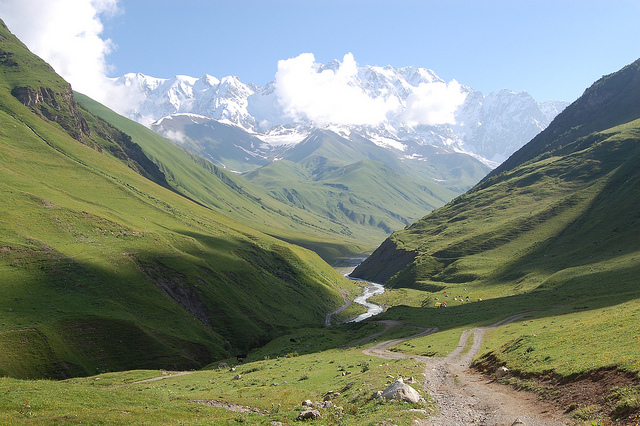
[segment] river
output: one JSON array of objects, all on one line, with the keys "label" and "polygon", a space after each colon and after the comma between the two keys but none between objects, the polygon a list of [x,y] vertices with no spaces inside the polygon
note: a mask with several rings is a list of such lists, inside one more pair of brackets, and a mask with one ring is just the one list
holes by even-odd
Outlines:
[{"label": "river", "polygon": [[353,280],[364,282],[368,284],[363,290],[361,295],[354,298],[354,302],[361,305],[367,309],[368,311],[347,322],[359,322],[376,315],[382,313],[384,309],[381,305],[368,301],[370,297],[383,294],[385,290],[382,284],[371,282],[357,278],[350,277],[350,274],[364,258],[353,258],[348,266],[335,267],[336,269],[342,273],[346,277]]},{"label": "river", "polygon": [[[383,294],[385,290],[382,284],[365,281],[369,284],[364,289],[361,295],[354,298],[354,302],[364,306],[368,311],[347,322],[359,322],[363,320],[382,313],[384,309],[381,305],[368,301],[370,297]],[[354,280],[363,281],[359,279],[347,277]]]}]

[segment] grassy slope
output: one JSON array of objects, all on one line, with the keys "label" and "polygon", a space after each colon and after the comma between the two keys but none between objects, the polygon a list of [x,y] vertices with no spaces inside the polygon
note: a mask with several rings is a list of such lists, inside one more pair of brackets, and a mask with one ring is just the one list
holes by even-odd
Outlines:
[{"label": "grassy slope", "polygon": [[400,229],[452,198],[456,193],[437,184],[430,178],[431,183],[413,178],[407,174],[407,168],[390,153],[384,153],[389,158],[379,158],[395,167],[390,167],[376,160],[370,160],[384,151],[368,141],[348,142],[331,131],[317,131],[286,154],[282,160],[274,162],[246,175],[250,181],[268,190],[270,194],[283,202],[345,224],[360,235],[376,236],[380,239],[394,230]]},{"label": "grassy slope", "polygon": [[[370,400],[371,393],[388,387],[389,377],[419,377],[422,367],[411,361],[392,361],[381,363],[362,354],[360,349],[345,350],[335,350],[289,358],[275,357],[238,366],[236,372],[225,368],[199,371],[154,382],[134,383],[139,380],[167,376],[172,372],[141,370],[59,381],[19,381],[12,379],[0,379],[0,422],[8,424],[99,423],[115,425],[170,424],[236,424],[269,425],[275,422],[294,424],[299,412],[306,410],[301,404],[303,400],[322,401],[328,391],[340,392],[333,400],[334,407],[319,410],[322,414],[321,423],[327,425],[363,425],[391,423],[404,426],[435,412],[432,403],[411,404],[393,401]],[[236,404],[252,407],[256,412],[231,411],[219,406],[206,405],[206,401],[218,401],[223,404]],[[241,379],[233,379],[239,373]],[[342,376],[348,370],[351,374]]]},{"label": "grassy slope", "polygon": [[[404,230],[394,234],[358,273],[366,277],[376,277],[399,289],[378,298],[390,304],[405,305],[386,312],[386,316],[452,331],[452,340],[463,328],[476,324],[488,324],[520,312],[535,311],[527,323],[510,325],[493,331],[489,336],[482,357],[492,357],[521,373],[551,371],[564,378],[602,367],[612,367],[635,372],[640,371],[637,348],[637,316],[640,312],[640,288],[636,279],[640,271],[640,194],[637,190],[640,185],[640,119],[611,128],[594,132],[560,144],[547,143],[551,151],[533,153],[534,157],[517,165],[502,168],[471,191]],[[436,336],[413,341],[412,348],[403,349],[427,353],[432,351]],[[435,303],[447,300],[448,309],[434,309]],[[637,91],[633,84],[627,93],[637,101]],[[394,268],[382,268],[385,262],[393,264]],[[609,110],[601,110],[600,116],[608,115]],[[550,132],[562,128],[550,126]],[[601,89],[601,81],[593,87]]]},{"label": "grassy slope", "polygon": [[84,375],[106,370],[134,368],[192,368],[251,348],[292,327],[324,323],[324,314],[343,303],[338,290],[351,284],[313,253],[268,236],[199,205],[138,175],[116,158],[73,140],[61,126],[41,119],[10,94],[13,86],[35,84],[65,91],[65,83],[3,28],[0,47],[12,64],[4,68],[0,98],[0,277],[0,374],[21,377]]},{"label": "grassy slope", "polygon": [[338,258],[360,253],[369,249],[385,236],[379,235],[373,237],[361,230],[352,230],[347,226],[318,215],[281,202],[269,196],[265,191],[242,178],[226,171],[172,143],[145,127],[117,114],[100,104],[81,94],[76,94],[81,104],[93,113],[126,132],[164,172],[172,188],[176,191],[212,209],[269,234],[313,250],[330,262]]},{"label": "grassy slope", "polygon": [[[269,190],[271,194],[284,202],[346,224],[352,229],[357,229],[360,234],[376,235],[380,237],[387,235],[394,230],[400,229],[442,204],[454,195],[444,188],[428,189],[424,184],[396,172],[379,162],[368,160],[363,160],[344,166],[337,166],[319,178],[300,165],[286,160],[281,160],[264,167],[248,176],[251,181]],[[439,194],[433,193],[439,190]]]}]

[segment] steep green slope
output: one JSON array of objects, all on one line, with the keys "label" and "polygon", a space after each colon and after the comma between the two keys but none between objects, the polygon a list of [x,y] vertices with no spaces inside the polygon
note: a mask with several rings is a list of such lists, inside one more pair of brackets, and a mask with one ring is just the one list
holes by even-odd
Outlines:
[{"label": "steep green slope", "polygon": [[273,198],[262,188],[253,184],[242,177],[226,171],[206,160],[172,143],[145,127],[117,114],[82,94],[75,93],[81,105],[131,136],[133,141],[140,146],[165,175],[169,186],[175,191],[201,204],[263,232],[316,251],[328,262],[332,262],[337,258],[351,256],[372,248],[387,235],[378,235],[372,236],[365,232],[350,228],[348,223],[339,223],[330,219]]},{"label": "steep green slope", "polygon": [[[411,295],[413,302],[397,301],[386,316],[445,329],[491,323],[518,313],[530,312],[530,320],[491,333],[481,357],[481,365],[489,370],[505,364],[512,370],[513,380],[530,380],[533,373],[565,383],[593,370],[613,376],[620,370],[632,372],[629,376],[638,385],[640,366],[637,349],[637,316],[640,312],[640,288],[637,277],[640,273],[640,117],[639,67],[637,63],[597,82],[546,130],[512,157],[511,161],[471,190],[407,228],[392,235],[353,274],[357,276],[385,282],[400,295]],[[608,416],[626,415],[639,409],[638,405],[608,414],[604,401],[592,409]],[[425,339],[412,345],[413,350],[427,351],[431,341]],[[400,297],[392,292],[386,296],[388,304]],[[443,301],[447,302],[447,309],[433,309]],[[590,102],[594,99],[612,99],[616,102]],[[603,389],[604,397],[615,390]]]},{"label": "steep green slope", "polygon": [[[89,126],[83,130],[82,120],[68,121],[69,117],[79,117],[68,85],[2,26],[0,30],[0,239],[0,374],[18,377],[60,377],[89,374],[101,371],[140,368],[196,368],[217,359],[242,353],[292,327],[323,325],[326,313],[342,303],[341,288],[352,285],[311,252],[253,230],[157,184],[133,170],[128,155],[121,158],[103,147],[110,142],[97,134],[99,120],[85,111],[79,112]],[[16,95],[15,87],[28,87],[25,92],[35,94],[33,104]],[[100,143],[81,143],[77,136]]]}]

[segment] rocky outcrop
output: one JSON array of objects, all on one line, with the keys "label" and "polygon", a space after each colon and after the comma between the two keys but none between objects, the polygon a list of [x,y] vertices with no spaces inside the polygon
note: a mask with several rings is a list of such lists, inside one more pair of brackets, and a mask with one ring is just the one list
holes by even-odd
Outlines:
[{"label": "rocky outcrop", "polygon": [[49,121],[57,123],[76,140],[84,142],[87,137],[91,137],[91,129],[79,109],[70,86],[63,92],[55,92],[53,89],[46,87],[35,88],[31,86],[22,86],[13,88],[11,94],[16,98],[24,105],[28,107],[35,113]]},{"label": "rocky outcrop", "polygon": [[[391,277],[411,264],[417,256],[417,252],[406,250],[400,247],[391,239],[387,239],[375,250],[373,254],[359,265],[350,275],[352,277],[364,279],[372,282],[387,283]],[[384,258],[384,262],[379,261]]]}]

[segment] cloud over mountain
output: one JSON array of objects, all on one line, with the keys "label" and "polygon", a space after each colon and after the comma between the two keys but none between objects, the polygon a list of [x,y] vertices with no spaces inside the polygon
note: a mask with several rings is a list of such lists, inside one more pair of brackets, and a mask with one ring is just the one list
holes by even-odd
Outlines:
[{"label": "cloud over mountain", "polygon": [[386,119],[386,114],[396,109],[399,105],[395,99],[389,102],[381,98],[372,98],[362,90],[360,86],[356,84],[358,73],[355,59],[351,53],[346,54],[342,62],[337,64],[335,69],[323,68],[322,64],[316,63],[313,53],[305,53],[293,58],[279,61],[275,82],[275,92],[279,102],[285,114],[296,121],[312,121],[320,124],[375,125],[380,123]]},{"label": "cloud over mountain", "polygon": [[454,80],[448,84],[444,82],[420,83],[413,93],[406,99],[406,108],[402,117],[402,121],[410,126],[425,125],[456,124],[455,115],[456,111],[465,101],[467,93],[462,90],[462,86]]},{"label": "cloud over mountain", "polygon": [[386,89],[377,96],[372,96],[362,88],[362,82],[354,56],[350,53],[345,55],[342,62],[334,61],[326,66],[316,62],[313,53],[304,53],[296,57],[279,61],[274,86],[278,102],[284,114],[295,121],[311,121],[319,124],[366,125],[376,125],[393,118],[412,126],[425,125],[455,124],[455,113],[466,97],[466,93],[458,82],[454,80],[448,84],[443,81],[421,82],[411,93],[404,103]]}]

